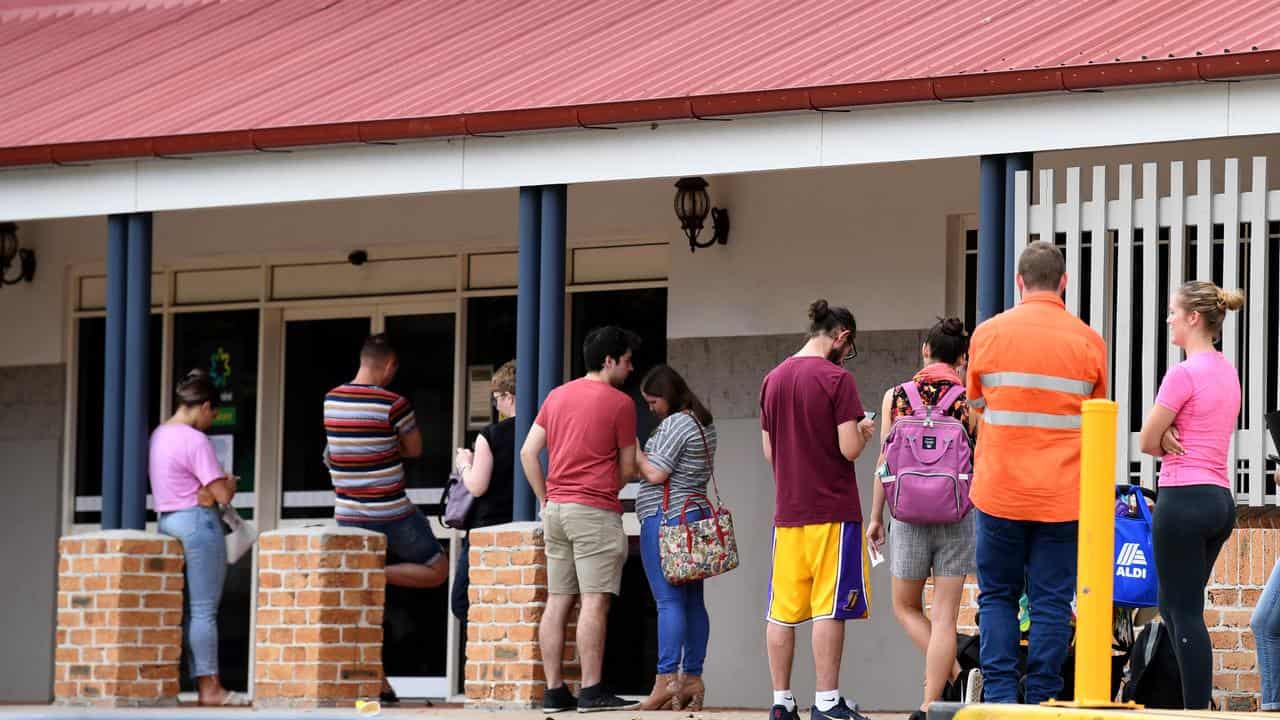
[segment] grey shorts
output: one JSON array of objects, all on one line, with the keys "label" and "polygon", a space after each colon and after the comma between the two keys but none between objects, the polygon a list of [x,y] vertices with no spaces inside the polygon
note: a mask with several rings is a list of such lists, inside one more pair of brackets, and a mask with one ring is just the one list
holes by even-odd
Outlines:
[{"label": "grey shorts", "polygon": [[971,511],[965,518],[956,523],[945,525],[915,525],[894,520],[889,527],[890,570],[894,578],[920,580],[931,577],[958,577],[976,574],[975,547],[976,543],[975,526],[976,512]]}]

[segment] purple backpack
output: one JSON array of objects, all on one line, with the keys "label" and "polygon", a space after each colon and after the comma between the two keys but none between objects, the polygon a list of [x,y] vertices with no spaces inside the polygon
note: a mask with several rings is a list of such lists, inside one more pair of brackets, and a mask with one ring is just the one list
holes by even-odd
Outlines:
[{"label": "purple backpack", "polygon": [[890,512],[896,520],[921,525],[950,524],[963,519],[972,507],[969,497],[972,467],[972,454],[965,424],[945,413],[965,391],[963,386],[953,384],[934,407],[923,404],[916,382],[910,381],[900,386],[911,404],[912,415],[897,417],[883,446],[887,474],[881,478]]}]

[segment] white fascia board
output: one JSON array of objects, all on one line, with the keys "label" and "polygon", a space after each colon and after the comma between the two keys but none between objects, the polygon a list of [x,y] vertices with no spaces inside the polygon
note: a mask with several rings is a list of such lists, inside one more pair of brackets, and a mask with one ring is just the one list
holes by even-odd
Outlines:
[{"label": "white fascia board", "polygon": [[153,211],[412,194],[462,189],[462,162],[465,142],[460,139],[381,145],[363,145],[193,157],[188,160],[145,160],[138,163],[138,211]]},{"label": "white fascia board", "polygon": [[[968,102],[953,102],[856,110],[850,113],[823,113],[823,164],[831,166],[970,156],[1016,152],[1034,152],[1224,137],[1231,134],[1229,87],[1227,83],[1207,83],[1183,86],[1014,97]],[[1280,99],[1280,81],[1259,92],[1275,101]],[[1280,126],[1274,113],[1263,124],[1272,128],[1255,132],[1275,132]]]},{"label": "white fascia board", "polygon": [[764,171],[819,166],[821,161],[822,130],[820,113],[808,112],[717,120],[697,120],[622,126],[615,130],[575,130],[515,135],[504,138],[471,138],[467,140],[465,171],[467,189],[489,189],[534,185],[623,180]]},{"label": "white fascia board", "polygon": [[352,198],[464,190],[765,171],[961,157],[1010,152],[1033,152],[1280,133],[1280,79],[1233,83],[1207,83],[1088,93],[1056,94],[859,109],[846,113],[811,112],[736,118],[730,121],[686,121],[624,126],[616,130],[584,129],[518,134],[502,138],[470,138],[203,156],[96,163],[86,166],[0,170],[0,220],[20,220]]},{"label": "white fascia board", "polygon": [[1229,94],[1229,112],[1230,134],[1234,136],[1252,135],[1276,133],[1280,123],[1280,80],[1223,83]]},{"label": "white fascia board", "polygon": [[102,215],[132,211],[136,208],[137,160],[126,160],[84,165],[13,168],[0,172],[0,220],[23,220]]}]

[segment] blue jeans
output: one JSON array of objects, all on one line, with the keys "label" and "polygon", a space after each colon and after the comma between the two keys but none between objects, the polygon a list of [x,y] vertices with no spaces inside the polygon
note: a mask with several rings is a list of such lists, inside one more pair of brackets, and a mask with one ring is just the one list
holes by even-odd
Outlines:
[{"label": "blue jeans", "polygon": [[1251,620],[1251,628],[1256,638],[1258,666],[1261,679],[1261,709],[1267,711],[1280,710],[1280,562],[1273,569],[1266,586],[1259,599]]},{"label": "blue jeans", "polygon": [[392,561],[427,565],[432,563],[444,550],[435,536],[425,516],[415,508],[413,513],[403,518],[386,522],[363,522],[337,521],[339,526],[360,528],[385,534],[387,540],[387,551]]},{"label": "blue jeans", "polygon": [[227,569],[224,533],[217,509],[197,506],[179,511],[161,513],[158,525],[160,532],[181,541],[185,559],[186,599],[183,627],[188,652],[189,674],[193,679],[218,674],[218,639],[217,616]]},{"label": "blue jeans", "polygon": [[[640,540],[642,563],[657,606],[659,655],[657,670],[658,674],[671,674],[680,670],[683,654],[683,670],[686,675],[698,676],[702,674],[710,633],[709,616],[704,602],[703,585],[701,581],[679,585],[671,585],[663,576],[659,552],[659,532],[661,513],[647,516],[642,522]],[[701,519],[701,511],[689,511],[689,520]]]},{"label": "blue jeans", "polygon": [[1048,523],[1009,520],[985,514],[977,510],[976,555],[980,593],[979,600],[980,653],[986,703],[1018,703],[1019,600],[1026,587],[1031,625],[1022,702],[1034,705],[1059,696],[1063,688],[1062,669],[1071,639],[1071,604],[1076,586],[1078,522]]}]

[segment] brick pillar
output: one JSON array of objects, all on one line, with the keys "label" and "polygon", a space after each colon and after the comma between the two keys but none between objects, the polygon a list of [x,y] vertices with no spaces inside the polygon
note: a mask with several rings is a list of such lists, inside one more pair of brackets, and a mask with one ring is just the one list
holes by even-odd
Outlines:
[{"label": "brick pillar", "polygon": [[[957,632],[965,634],[978,634],[977,618],[978,602],[978,588],[976,576],[967,576],[960,605],[957,621]],[[924,605],[927,614],[932,605],[934,587],[931,579],[926,584],[924,592]]]},{"label": "brick pillar", "polygon": [[115,530],[60,538],[59,545],[59,579],[54,697],[57,704],[89,704],[107,706],[176,705],[182,644],[181,630],[184,577],[182,549],[179,540],[162,535],[132,530]]},{"label": "brick pillar", "polygon": [[[538,628],[546,598],[546,561],[541,525],[536,522],[519,522],[470,531],[470,605],[467,630],[466,695],[468,708],[529,708],[541,705],[545,682],[538,640]],[[564,660],[566,682],[576,691],[579,683],[576,650],[573,640],[576,627],[576,608],[566,632]]]},{"label": "brick pillar", "polygon": [[381,654],[385,580],[384,572],[386,541],[382,534],[354,528],[328,526],[284,529],[263,534],[259,540],[259,589],[256,617],[255,707],[288,707],[347,706],[359,698],[377,698],[382,678]]},{"label": "brick pillar", "polygon": [[1253,711],[1258,710],[1260,698],[1260,679],[1256,664],[1256,643],[1249,624],[1254,609],[1280,553],[1280,531],[1275,527],[1280,516],[1274,509],[1242,509],[1236,530],[1223,548],[1208,584],[1205,617],[1214,650],[1214,699],[1223,711]]}]

